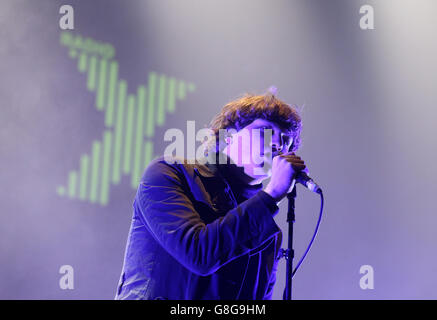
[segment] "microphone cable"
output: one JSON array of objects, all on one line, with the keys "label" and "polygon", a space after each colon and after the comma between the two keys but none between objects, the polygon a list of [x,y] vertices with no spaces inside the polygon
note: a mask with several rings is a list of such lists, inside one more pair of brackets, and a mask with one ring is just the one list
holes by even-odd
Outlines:
[{"label": "microphone cable", "polygon": [[324,198],[323,193],[321,189],[319,189],[317,193],[320,195],[321,204],[320,207],[320,211],[318,219],[314,233],[310,242],[306,250],[296,266],[293,272],[292,273],[291,278],[293,278],[296,272],[300,266],[307,255],[313,243],[318,232],[318,231],[322,217],[324,204]]}]

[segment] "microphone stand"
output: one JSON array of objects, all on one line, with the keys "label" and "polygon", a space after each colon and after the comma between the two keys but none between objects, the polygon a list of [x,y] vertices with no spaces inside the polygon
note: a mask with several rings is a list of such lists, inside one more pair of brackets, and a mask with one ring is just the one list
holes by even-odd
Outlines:
[{"label": "microphone stand", "polygon": [[295,220],[295,209],[296,187],[296,183],[291,192],[287,193],[288,205],[287,219],[288,227],[288,250],[281,249],[281,256],[285,257],[286,261],[286,284],[283,295],[283,300],[292,300],[292,283],[293,261],[294,256],[293,243],[293,227]]}]

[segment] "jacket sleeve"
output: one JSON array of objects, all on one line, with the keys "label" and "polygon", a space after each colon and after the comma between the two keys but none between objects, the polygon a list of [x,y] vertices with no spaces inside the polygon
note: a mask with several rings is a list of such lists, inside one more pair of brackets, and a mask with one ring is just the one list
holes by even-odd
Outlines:
[{"label": "jacket sleeve", "polygon": [[275,263],[275,267],[273,271],[272,269],[272,273],[268,284],[267,290],[263,299],[264,300],[272,300],[274,287],[276,282],[277,265]]},{"label": "jacket sleeve", "polygon": [[272,215],[280,208],[268,202],[265,191],[261,191],[251,198],[241,203],[221,217],[208,224],[204,223],[187,195],[186,186],[183,182],[182,174],[175,167],[161,161],[150,164],[140,183],[137,193],[137,203],[141,217],[155,238],[167,252],[188,269],[197,274],[204,276],[212,274],[223,265],[257,247],[280,231],[274,220]]},{"label": "jacket sleeve", "polygon": [[277,273],[278,263],[280,258],[279,253],[281,247],[282,241],[282,233],[278,233],[275,240],[276,241],[275,252],[275,257],[274,257],[272,266],[271,273],[266,292],[264,297],[263,300],[272,300],[274,288],[277,278]]}]

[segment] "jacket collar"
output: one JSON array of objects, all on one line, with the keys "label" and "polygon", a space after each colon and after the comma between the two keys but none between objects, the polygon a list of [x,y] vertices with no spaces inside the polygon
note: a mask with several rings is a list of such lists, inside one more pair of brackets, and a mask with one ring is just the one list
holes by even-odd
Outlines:
[{"label": "jacket collar", "polygon": [[[219,176],[223,178],[222,174],[220,173],[219,164],[219,154],[218,154],[214,152],[211,156],[212,157],[204,157],[199,160],[201,161],[197,161],[194,167],[194,170],[203,177],[208,178],[216,177]],[[226,157],[226,163],[221,165],[229,165],[231,162],[230,158],[222,153],[220,155]],[[215,159],[217,161],[213,162],[212,163],[211,159]]]},{"label": "jacket collar", "polygon": [[203,164],[200,163],[196,163],[194,166],[194,171],[203,177],[208,178],[216,177],[218,174],[218,166],[215,164],[211,164],[207,163]]},{"label": "jacket collar", "polygon": [[[219,163],[219,154],[215,153],[211,158],[216,159],[215,163],[211,163],[211,161],[207,161],[209,158],[202,158],[201,161],[196,161],[194,167],[194,171],[199,175],[205,178],[215,178],[222,179],[229,186],[229,182],[239,180],[235,179],[235,175],[238,175],[242,173],[233,170],[229,171],[229,166],[236,166],[227,155],[221,153],[220,156],[225,157],[221,159],[221,163]],[[243,182],[243,180],[236,182],[240,184],[245,184],[251,188],[257,188],[262,187],[262,183],[251,185],[247,182]]]}]

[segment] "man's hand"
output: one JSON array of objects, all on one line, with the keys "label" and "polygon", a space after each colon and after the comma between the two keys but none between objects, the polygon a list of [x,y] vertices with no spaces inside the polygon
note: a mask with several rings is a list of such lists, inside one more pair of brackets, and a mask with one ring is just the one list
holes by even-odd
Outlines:
[{"label": "man's hand", "polygon": [[272,173],[270,181],[264,190],[267,193],[271,196],[278,202],[284,198],[289,191],[292,185],[294,179],[297,172],[305,171],[306,167],[303,160],[298,156],[291,152],[289,153],[281,154],[273,158],[272,165]]}]

